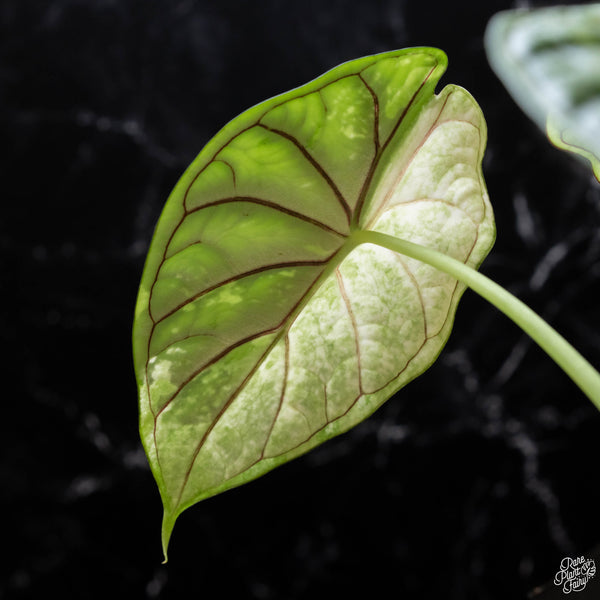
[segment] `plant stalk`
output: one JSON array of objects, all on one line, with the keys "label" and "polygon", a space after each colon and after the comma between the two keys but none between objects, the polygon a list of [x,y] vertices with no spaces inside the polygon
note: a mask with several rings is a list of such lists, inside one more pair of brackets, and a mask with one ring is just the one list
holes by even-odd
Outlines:
[{"label": "plant stalk", "polygon": [[540,346],[564,371],[594,404],[600,411],[600,373],[568,342],[545,321],[519,299],[472,267],[430,248],[399,239],[389,235],[372,231],[355,231],[350,235],[355,244],[372,243],[428,264],[448,274],[469,287],[492,304],[512,320]]}]

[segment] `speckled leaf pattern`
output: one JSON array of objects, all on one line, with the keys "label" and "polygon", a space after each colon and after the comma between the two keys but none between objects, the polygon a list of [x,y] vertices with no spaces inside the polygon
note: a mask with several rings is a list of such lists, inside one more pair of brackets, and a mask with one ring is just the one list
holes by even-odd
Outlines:
[{"label": "speckled leaf pattern", "polygon": [[195,502],[251,480],[362,421],[395,392],[430,366],[447,340],[463,285],[433,268],[375,245],[353,243],[353,230],[375,230],[434,248],[477,267],[492,246],[496,231],[480,168],[487,133],[480,109],[466,90],[449,85],[437,96],[433,90],[447,63],[443,52],[429,48],[415,48],[371,56],[340,65],[309,84],[255,106],[232,121],[211,140],[182,177],[167,202],[151,244],[139,292],[134,329],[134,356],[140,396],[140,433],[165,506],[163,541],[165,548],[177,515]]},{"label": "speckled leaf pattern", "polygon": [[544,130],[555,145],[589,160],[596,177],[600,182],[600,3],[569,6],[548,7],[530,10],[524,9],[500,12],[490,21],[486,33],[486,47],[490,62],[496,73],[525,112]]}]

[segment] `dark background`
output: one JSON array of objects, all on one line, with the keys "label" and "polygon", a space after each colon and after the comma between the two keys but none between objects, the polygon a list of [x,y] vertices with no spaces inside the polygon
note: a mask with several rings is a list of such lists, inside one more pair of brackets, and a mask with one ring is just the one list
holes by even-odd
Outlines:
[{"label": "dark background", "polygon": [[227,598],[244,599],[367,598],[524,599],[528,591],[552,578],[564,556],[589,555],[600,541],[599,504],[600,414],[566,376],[506,318],[470,291],[464,295],[448,345],[434,366],[359,427],[259,480],[199,504],[180,516],[171,541],[169,565],[161,565],[159,496],[138,440],[136,396],[129,335],[137,287],[154,225],[171,187],[204,144],[229,120],[253,104],[308,81],[341,62],[367,54],[413,45],[436,45],[449,53],[450,67],[442,82],[465,86],[481,104],[489,124],[489,146],[483,167],[497,219],[498,240],[482,270],[537,310],[595,364],[600,364],[600,188],[585,165],[554,149],[516,107],[488,66],[481,41],[489,16],[515,2],[448,0],[267,0],[214,2],[186,0],[1,0],[0,5],[0,140],[5,151],[0,167],[2,185],[0,330],[3,350],[0,441],[1,525],[0,598]]}]

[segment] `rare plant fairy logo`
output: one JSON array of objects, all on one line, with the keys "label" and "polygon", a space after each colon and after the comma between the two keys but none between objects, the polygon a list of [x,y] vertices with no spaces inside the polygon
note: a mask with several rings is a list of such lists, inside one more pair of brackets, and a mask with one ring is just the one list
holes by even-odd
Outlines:
[{"label": "rare plant fairy logo", "polygon": [[563,592],[566,594],[573,592],[583,591],[590,579],[594,577],[596,570],[594,559],[586,559],[582,556],[574,558],[566,557],[561,561],[559,570],[554,577],[554,584],[561,587]]}]

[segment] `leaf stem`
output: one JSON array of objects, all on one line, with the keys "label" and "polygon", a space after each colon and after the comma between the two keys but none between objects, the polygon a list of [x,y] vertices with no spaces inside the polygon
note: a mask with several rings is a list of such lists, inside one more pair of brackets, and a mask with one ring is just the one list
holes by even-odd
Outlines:
[{"label": "leaf stem", "polygon": [[492,304],[512,320],[526,333],[553,359],[594,404],[600,411],[600,373],[568,342],[545,321],[526,305],[506,290],[473,268],[435,250],[381,233],[372,231],[355,231],[350,235],[355,244],[372,243],[426,263],[450,275],[465,284]]}]

